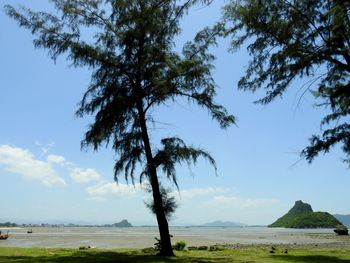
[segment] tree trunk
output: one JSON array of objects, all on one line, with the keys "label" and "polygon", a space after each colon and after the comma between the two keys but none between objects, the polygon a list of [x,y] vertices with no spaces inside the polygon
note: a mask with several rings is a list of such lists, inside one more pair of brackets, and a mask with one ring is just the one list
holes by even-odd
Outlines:
[{"label": "tree trunk", "polygon": [[153,198],[158,226],[159,231],[160,235],[161,245],[160,255],[167,256],[174,256],[173,250],[172,248],[169,230],[168,222],[165,215],[160,189],[156,168],[153,161],[153,157],[149,139],[145,116],[143,109],[142,102],[138,102],[138,107],[139,119],[141,128],[142,136],[146,154],[147,164],[149,171],[149,178],[152,189]]}]

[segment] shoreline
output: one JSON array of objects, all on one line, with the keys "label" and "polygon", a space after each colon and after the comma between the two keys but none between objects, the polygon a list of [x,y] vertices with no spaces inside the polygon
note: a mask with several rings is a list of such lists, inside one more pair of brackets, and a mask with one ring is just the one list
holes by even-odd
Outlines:
[{"label": "shoreline", "polygon": [[[209,249],[204,249],[210,251],[210,247],[217,247],[229,250],[252,250],[256,249],[261,250],[269,250],[272,248],[278,250],[286,250],[284,249],[293,250],[308,250],[312,251],[321,250],[350,250],[350,245],[341,245],[340,243],[308,244],[298,244],[276,243],[271,243],[267,244],[263,243],[259,244],[258,243],[252,244],[230,243],[225,243],[221,244],[217,242],[216,244],[206,245],[199,245],[194,247],[206,247]],[[0,249],[55,249],[63,249],[68,250],[75,249],[79,249],[83,247],[83,249],[104,250],[139,250],[148,249],[154,247],[109,247],[109,248],[89,246],[64,247],[46,247],[36,246],[32,247],[18,246],[0,246]],[[185,250],[189,250],[187,245]],[[189,247],[193,247],[191,244]],[[194,250],[200,250],[199,248]],[[217,250],[221,251],[222,249]]]}]

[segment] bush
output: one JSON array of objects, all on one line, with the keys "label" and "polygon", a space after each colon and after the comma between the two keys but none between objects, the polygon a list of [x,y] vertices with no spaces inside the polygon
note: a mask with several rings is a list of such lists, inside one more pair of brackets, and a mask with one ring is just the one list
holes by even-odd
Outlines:
[{"label": "bush", "polygon": [[184,250],[186,246],[186,242],[184,241],[177,241],[173,247],[176,251],[182,251]]},{"label": "bush", "polygon": [[225,250],[225,247],[217,245],[214,245],[209,247],[209,251],[221,251]]}]

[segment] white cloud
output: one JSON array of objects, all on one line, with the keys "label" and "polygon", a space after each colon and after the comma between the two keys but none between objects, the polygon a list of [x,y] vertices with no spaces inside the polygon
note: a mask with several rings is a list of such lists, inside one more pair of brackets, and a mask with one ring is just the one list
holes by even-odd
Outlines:
[{"label": "white cloud", "polygon": [[12,147],[8,145],[0,145],[0,165],[7,171],[16,174],[20,175],[26,179],[31,180],[35,180],[39,181],[46,186],[53,186],[57,185],[61,186],[66,184],[63,178],[57,175],[51,166],[50,163],[39,160],[36,160],[31,152],[25,149],[20,148]]},{"label": "white cloud", "polygon": [[211,200],[205,203],[205,206],[210,207],[217,207],[221,206],[230,207],[236,207],[245,208],[258,207],[269,206],[278,202],[279,201],[275,199],[261,198],[242,198],[234,196],[227,196],[219,195],[221,196],[216,196]]},{"label": "white cloud", "polygon": [[104,183],[99,185],[93,186],[86,188],[86,192],[89,194],[92,199],[102,199],[118,197],[130,197],[134,196],[142,191],[145,187],[144,185],[136,184],[135,186],[127,184],[118,183],[120,184],[118,184],[114,182],[109,182],[111,183]]},{"label": "white cloud", "polygon": [[48,155],[47,158],[47,162],[51,163],[56,164],[64,165],[66,161],[64,157],[59,155]]},{"label": "white cloud", "polygon": [[75,168],[71,170],[70,175],[73,178],[75,182],[80,183],[85,183],[93,181],[97,181],[100,180],[101,176],[97,171],[91,168],[86,169],[80,168]]},{"label": "white cloud", "polygon": [[[180,197],[183,199],[188,199],[200,196],[203,196],[213,194],[224,193],[229,191],[231,189],[219,187],[209,187],[207,188],[197,188],[185,190],[181,190],[180,193]],[[175,193],[176,192],[172,193],[175,194]]]}]

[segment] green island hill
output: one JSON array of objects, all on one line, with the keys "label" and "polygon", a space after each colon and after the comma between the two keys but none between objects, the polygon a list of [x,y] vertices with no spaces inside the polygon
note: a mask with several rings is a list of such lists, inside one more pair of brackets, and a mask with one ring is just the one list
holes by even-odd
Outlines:
[{"label": "green island hill", "polygon": [[300,200],[295,202],[294,206],[284,215],[268,226],[269,227],[273,227],[296,228],[334,228],[338,226],[343,224],[332,215],[326,212],[314,212],[310,204],[304,203]]}]

